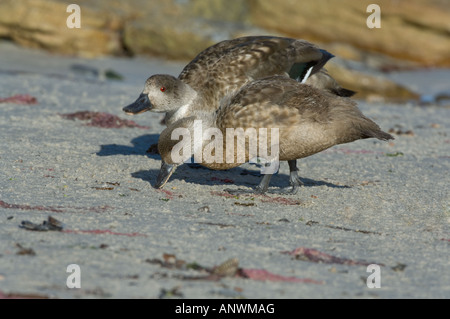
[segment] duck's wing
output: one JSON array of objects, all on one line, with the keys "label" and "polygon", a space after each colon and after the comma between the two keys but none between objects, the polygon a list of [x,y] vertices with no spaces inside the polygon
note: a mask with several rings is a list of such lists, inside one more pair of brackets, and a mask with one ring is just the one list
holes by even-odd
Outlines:
[{"label": "duck's wing", "polygon": [[[294,125],[299,121],[299,117],[303,114],[305,119],[314,117],[314,121],[321,121],[328,106],[327,102],[319,92],[308,85],[301,84],[294,80],[287,77],[279,76],[274,76],[251,82],[243,87],[235,94],[222,100],[221,105],[217,113],[217,126],[222,129],[239,127],[244,129],[252,127],[256,128],[283,127]],[[304,113],[312,113],[309,115]]]},{"label": "duck's wing", "polygon": [[297,134],[303,130],[311,130],[314,126],[314,135],[322,135],[325,131],[328,136],[323,137],[333,145],[352,141],[359,139],[373,137],[384,140],[393,139],[390,135],[382,131],[376,123],[364,116],[358,108],[355,102],[348,98],[338,96],[325,90],[317,89],[309,85],[302,84],[285,77],[275,76],[249,83],[240,89],[234,96],[223,102],[217,113],[217,126],[223,130],[227,128],[273,128],[277,127],[287,132],[291,131]]},{"label": "duck's wing", "polygon": [[181,73],[179,78],[201,93],[210,106],[211,102],[218,107],[218,102],[224,96],[239,89],[248,82],[274,75],[288,76],[302,82],[310,75],[319,71],[326,62],[334,56],[307,41],[280,37],[264,36],[252,36],[221,42],[203,51],[191,62],[185,68]]},{"label": "duck's wing", "polygon": [[178,78],[188,83],[195,83],[201,80],[203,74],[207,73],[207,70],[211,69],[218,59],[227,54],[233,48],[241,44],[249,41],[251,37],[242,37],[235,39],[222,41],[207,48],[198,54],[191,62],[186,65],[180,74]]}]

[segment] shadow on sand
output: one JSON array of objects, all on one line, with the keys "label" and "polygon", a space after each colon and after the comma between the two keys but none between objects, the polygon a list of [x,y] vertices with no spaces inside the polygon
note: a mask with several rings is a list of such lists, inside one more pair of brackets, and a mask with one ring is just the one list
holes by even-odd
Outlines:
[{"label": "shadow on sand", "polygon": [[100,147],[100,151],[95,154],[101,156],[128,155],[140,155],[155,159],[159,159],[161,158],[158,154],[146,153],[150,146],[157,143],[159,138],[159,134],[147,134],[135,138],[130,141],[133,146],[113,144],[101,145]]},{"label": "shadow on sand", "polygon": [[[214,171],[197,164],[193,163],[180,165],[172,176],[170,180],[183,180],[189,183],[193,183],[203,185],[226,185],[228,184],[238,186],[256,187],[259,183],[262,176],[259,171],[251,170],[239,167],[224,171]],[[129,155],[137,155],[146,156],[153,159],[161,160],[160,154],[146,153],[150,146],[158,142],[159,134],[147,134],[135,138],[130,141],[133,146],[113,144],[101,145],[101,150],[96,154],[100,156]],[[154,186],[159,170],[151,169],[150,170],[138,171],[131,174],[134,178],[142,179]],[[300,177],[305,187],[324,186],[335,188],[350,188],[350,186],[341,185]],[[289,179],[288,174],[282,174],[276,173],[272,179],[270,185],[272,187],[287,187]]]}]

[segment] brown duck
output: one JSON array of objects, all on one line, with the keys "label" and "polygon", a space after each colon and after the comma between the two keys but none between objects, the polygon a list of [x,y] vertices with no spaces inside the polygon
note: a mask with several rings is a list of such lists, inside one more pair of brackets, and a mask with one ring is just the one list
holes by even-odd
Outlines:
[{"label": "brown duck", "polygon": [[[261,128],[268,129],[268,138],[263,141],[269,150],[272,137],[270,128],[278,128],[279,151],[277,161],[288,161],[290,169],[290,178],[291,192],[295,193],[302,183],[297,173],[296,160],[318,153],[335,145],[347,143],[361,139],[374,138],[386,141],[394,138],[390,134],[383,132],[377,124],[363,115],[354,101],[348,98],[338,96],[325,90],[320,90],[309,85],[303,84],[284,76],[273,76],[248,83],[235,93],[225,97],[222,101],[218,110],[214,112],[203,112],[199,111],[172,124],[161,133],[158,146],[162,159],[161,170],[157,179],[156,188],[161,188],[165,185],[177,166],[181,164],[192,156],[196,147],[193,136],[190,142],[192,151],[181,156],[174,160],[174,151],[182,138],[173,138],[174,131],[181,128],[193,133],[196,123],[201,123],[202,129],[212,128],[221,131],[223,138],[223,150],[229,145],[226,132],[227,128],[255,129],[258,133]],[[230,151],[223,151],[224,159],[213,162],[200,162],[203,166],[216,170],[222,170],[236,167],[250,160],[249,144],[250,140],[247,136],[245,140],[245,156],[243,160],[238,158],[235,147],[232,151],[233,160],[225,159],[225,154]],[[265,193],[268,189],[272,174],[265,174],[261,182],[256,188],[255,193]],[[202,141],[201,146],[202,153],[208,145],[210,141]],[[256,138],[260,142],[262,137],[259,132]],[[210,150],[212,155],[216,155],[216,149]],[[237,139],[232,143],[237,147]]]},{"label": "brown duck", "polygon": [[246,84],[258,79],[277,75],[289,77],[329,91],[341,96],[352,96],[354,92],[341,87],[321,68],[333,55],[326,51],[307,41],[281,37],[267,36],[250,36],[220,42],[204,50],[186,66],[177,78],[170,75],[153,75],[146,82],[143,92],[135,102],[123,108],[124,112],[131,114],[138,114],[146,111],[161,112],[166,112],[165,123],[169,126],[182,118],[191,116],[197,112],[214,111],[219,107],[222,98],[236,91]]}]

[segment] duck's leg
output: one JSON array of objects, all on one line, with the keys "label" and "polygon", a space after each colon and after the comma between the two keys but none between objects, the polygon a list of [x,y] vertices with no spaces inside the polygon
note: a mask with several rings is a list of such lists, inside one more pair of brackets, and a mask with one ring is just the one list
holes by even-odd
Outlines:
[{"label": "duck's leg", "polygon": [[264,194],[268,189],[271,178],[273,174],[265,174],[262,179],[259,185],[256,187],[254,192],[257,194]]},{"label": "duck's leg", "polygon": [[303,185],[303,183],[300,179],[298,175],[297,160],[289,160],[288,163],[290,171],[289,181],[291,187],[288,189],[276,190],[272,190],[268,192],[272,193],[279,194],[291,195],[295,195],[298,191],[298,187]]},{"label": "duck's leg", "polygon": [[[263,174],[263,179],[262,177],[261,181],[257,187],[253,190],[247,190],[239,189],[235,190],[229,189],[225,189],[225,191],[230,192],[228,193],[237,195],[242,194],[263,194],[267,192],[271,178],[273,174]],[[265,167],[270,167],[272,163],[267,163],[263,165],[267,166]]]},{"label": "duck's leg", "polygon": [[273,174],[264,174],[264,175],[259,185],[254,190],[250,190],[236,189],[238,190],[230,189],[224,189],[229,193],[234,195],[245,194],[260,194],[269,193],[283,195],[294,195],[297,193],[299,186],[304,185],[299,176],[298,175],[297,160],[289,160],[288,163],[290,171],[290,178],[289,176],[290,187],[286,189],[276,190],[269,190],[269,185],[271,178]]},{"label": "duck's leg", "polygon": [[273,174],[265,174],[262,179],[260,183],[254,190],[234,189],[225,189],[225,191],[229,193],[234,195],[247,194],[263,194],[267,192],[271,178]]},{"label": "duck's leg", "polygon": [[289,177],[290,184],[292,188],[291,193],[294,194],[298,191],[298,187],[304,185],[299,176],[298,175],[297,160],[289,160],[288,163],[290,171],[290,179]]}]

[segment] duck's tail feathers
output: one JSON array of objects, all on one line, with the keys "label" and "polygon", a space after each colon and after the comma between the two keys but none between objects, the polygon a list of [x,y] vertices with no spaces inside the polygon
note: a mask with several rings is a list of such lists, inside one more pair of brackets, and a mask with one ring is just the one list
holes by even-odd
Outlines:
[{"label": "duck's tail feathers", "polygon": [[338,88],[330,90],[336,95],[343,97],[350,97],[354,96],[357,92],[347,89],[340,87]]},{"label": "duck's tail feathers", "polygon": [[374,123],[372,123],[376,125],[376,127],[370,127],[363,131],[362,134],[361,133],[363,139],[368,138],[376,138],[383,141],[393,140],[394,138],[393,136],[383,131]]},{"label": "duck's tail feathers", "polygon": [[380,140],[386,141],[390,140],[394,140],[394,137],[391,135],[381,130],[378,132],[377,133],[375,137],[379,139]]}]

